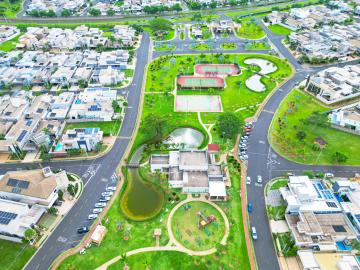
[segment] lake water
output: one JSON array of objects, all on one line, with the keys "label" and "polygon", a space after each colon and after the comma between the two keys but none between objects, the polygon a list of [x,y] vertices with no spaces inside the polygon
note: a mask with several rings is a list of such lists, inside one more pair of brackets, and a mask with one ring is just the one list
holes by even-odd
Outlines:
[{"label": "lake water", "polygon": [[126,215],[131,219],[139,221],[148,219],[155,216],[161,210],[163,203],[163,194],[159,187],[147,182],[143,181],[139,174],[137,169],[128,169],[128,186],[123,198],[122,203],[123,209]]},{"label": "lake water", "polygon": [[179,128],[174,130],[164,142],[166,144],[173,144],[177,145],[173,148],[183,148],[187,149],[192,148],[198,148],[202,143],[204,139],[204,138],[203,134],[199,131],[195,129],[191,128]]}]

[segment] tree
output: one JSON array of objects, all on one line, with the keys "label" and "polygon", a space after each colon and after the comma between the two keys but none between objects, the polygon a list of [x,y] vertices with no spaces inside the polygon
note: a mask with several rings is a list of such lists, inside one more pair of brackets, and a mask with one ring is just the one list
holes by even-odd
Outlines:
[{"label": "tree", "polygon": [[103,142],[102,141],[98,142],[95,146],[95,148],[96,152],[100,152],[101,151],[103,146]]},{"label": "tree", "polygon": [[155,139],[161,139],[163,136],[164,128],[166,124],[166,119],[161,116],[153,113],[149,113],[145,118],[143,122],[143,128],[146,133],[150,134],[154,139],[155,136]]},{"label": "tree", "polygon": [[67,17],[71,16],[71,11],[67,9],[63,9],[61,12],[61,16],[63,17]]},{"label": "tree", "polygon": [[24,235],[24,239],[26,242],[30,242],[31,241],[35,238],[37,234],[35,230],[31,228],[29,228],[25,231]]},{"label": "tree", "polygon": [[100,10],[95,8],[91,8],[89,11],[89,14],[92,16],[100,16],[101,15],[101,11]]},{"label": "tree", "polygon": [[115,15],[115,11],[114,10],[110,8],[111,9],[108,9],[106,13],[107,13],[108,16],[112,16]]},{"label": "tree", "polygon": [[334,153],[332,157],[335,162],[342,163],[347,161],[348,159],[348,157],[344,154],[340,152],[338,152],[338,151]]},{"label": "tree", "polygon": [[58,209],[54,207],[52,207],[48,209],[47,212],[52,215],[57,215],[58,211]]},{"label": "tree", "polygon": [[243,120],[238,117],[235,113],[229,112],[225,112],[219,116],[217,124],[221,133],[224,139],[225,138],[232,139],[236,137],[236,135],[240,132],[242,127],[244,123]]},{"label": "tree", "polygon": [[298,140],[303,141],[306,137],[306,133],[304,131],[300,131],[296,133],[296,136]]},{"label": "tree", "polygon": [[172,23],[169,21],[165,19],[161,18],[157,18],[150,21],[149,20],[149,25],[150,29],[154,32],[159,31],[170,31],[172,28]]}]

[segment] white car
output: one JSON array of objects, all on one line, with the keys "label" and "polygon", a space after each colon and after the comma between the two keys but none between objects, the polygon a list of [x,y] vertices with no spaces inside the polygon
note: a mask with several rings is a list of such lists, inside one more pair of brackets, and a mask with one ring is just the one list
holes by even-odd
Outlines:
[{"label": "white car", "polygon": [[248,159],[248,155],[244,154],[243,157],[246,161]]},{"label": "white car", "polygon": [[258,183],[262,183],[262,176],[260,175],[257,176],[257,181]]},{"label": "white car", "polygon": [[325,178],[333,178],[334,176],[334,174],[332,173],[325,173]]},{"label": "white car", "polygon": [[111,197],[107,196],[105,196],[101,198],[100,197],[99,202],[105,202],[110,201]]},{"label": "white car", "polygon": [[89,215],[88,216],[88,220],[92,220],[96,219],[98,215],[96,214],[91,214]]},{"label": "white car", "polygon": [[249,186],[251,183],[251,178],[252,177],[248,176],[246,178],[246,182]]},{"label": "white car", "polygon": [[95,203],[94,207],[95,206],[97,208],[102,208],[106,207],[106,203],[104,202],[98,202],[100,203]]},{"label": "white car", "polygon": [[110,186],[106,188],[106,191],[115,191],[116,190],[116,186]]},{"label": "white car", "polygon": [[251,228],[251,232],[253,240],[257,240],[258,238],[256,229],[254,226]]},{"label": "white car", "polygon": [[92,211],[93,214],[97,214],[102,212],[103,210],[103,208],[94,208]]},{"label": "white car", "polygon": [[102,192],[101,195],[105,197],[108,197],[113,195],[113,192],[109,191],[107,192]]}]

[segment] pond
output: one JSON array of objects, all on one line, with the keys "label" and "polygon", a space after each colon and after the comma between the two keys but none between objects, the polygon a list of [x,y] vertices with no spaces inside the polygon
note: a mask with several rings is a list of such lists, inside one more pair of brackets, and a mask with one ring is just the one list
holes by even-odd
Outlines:
[{"label": "pond", "polygon": [[200,147],[204,139],[204,135],[199,131],[195,129],[191,128],[179,128],[174,130],[164,142],[166,144],[174,144],[174,148],[184,148],[182,149],[196,148]]},{"label": "pond", "polygon": [[251,90],[258,92],[262,92],[266,90],[266,88],[264,84],[261,81],[262,76],[256,74],[248,78],[245,82],[246,86]]},{"label": "pond", "polygon": [[259,74],[264,75],[271,73],[277,70],[277,66],[273,63],[270,61],[264,59],[256,58],[249,58],[244,61],[245,64],[254,65],[259,66],[261,70],[260,70]]},{"label": "pond", "polygon": [[163,203],[163,194],[159,188],[152,184],[147,182],[143,181],[139,174],[137,169],[128,169],[128,186],[126,190],[123,198],[121,202],[122,209],[125,215],[129,218],[136,221],[141,221],[149,219],[157,215],[160,211],[162,207]]}]

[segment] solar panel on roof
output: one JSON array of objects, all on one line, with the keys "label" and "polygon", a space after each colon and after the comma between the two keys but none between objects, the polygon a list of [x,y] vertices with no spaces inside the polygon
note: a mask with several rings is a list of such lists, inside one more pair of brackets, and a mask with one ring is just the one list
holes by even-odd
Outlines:
[{"label": "solar panel on roof", "polygon": [[10,178],[7,183],[7,186],[17,187],[23,189],[27,189],[29,185],[29,182],[24,180],[20,180],[12,178]]},{"label": "solar panel on roof", "polygon": [[1,218],[0,216],[0,224],[7,225],[10,223],[11,219],[5,218]]},{"label": "solar panel on roof", "polygon": [[346,230],[343,225],[334,225],[332,226],[335,232],[346,232]]},{"label": "solar panel on roof", "polygon": [[23,130],[17,139],[17,142],[21,142],[24,138],[27,133],[27,131],[25,130]]},{"label": "solar panel on roof", "polygon": [[32,124],[32,120],[28,120],[26,123],[26,126],[30,126]]},{"label": "solar panel on roof", "polygon": [[327,205],[332,208],[337,208],[337,207],[336,203],[332,202],[326,202]]},{"label": "solar panel on roof", "polygon": [[4,211],[0,211],[0,218],[2,218],[15,219],[17,216],[17,214],[10,212]]}]

